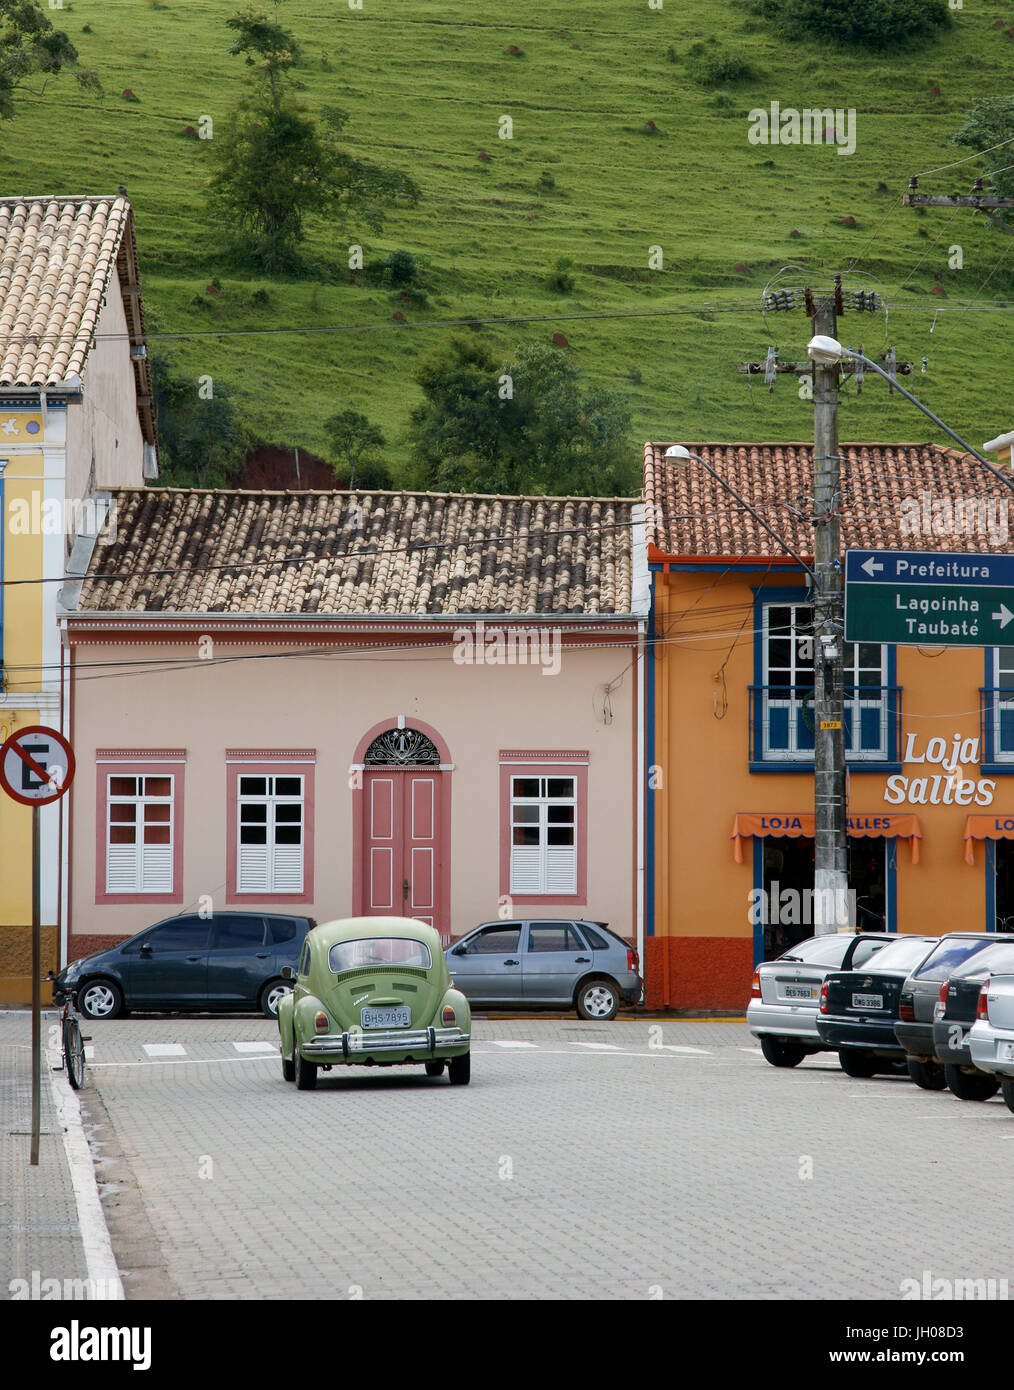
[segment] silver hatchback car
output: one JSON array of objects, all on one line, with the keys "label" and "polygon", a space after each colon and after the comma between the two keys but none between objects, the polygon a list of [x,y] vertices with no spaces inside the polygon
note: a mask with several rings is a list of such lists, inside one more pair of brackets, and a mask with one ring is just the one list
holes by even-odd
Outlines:
[{"label": "silver hatchback car", "polygon": [[575,1008],[581,1018],[599,1020],[613,1019],[621,1003],[637,1004],[643,992],[637,951],[600,922],[538,918],[485,923],[444,950],[453,984],[465,994],[471,1005],[495,1008],[560,1007]]}]

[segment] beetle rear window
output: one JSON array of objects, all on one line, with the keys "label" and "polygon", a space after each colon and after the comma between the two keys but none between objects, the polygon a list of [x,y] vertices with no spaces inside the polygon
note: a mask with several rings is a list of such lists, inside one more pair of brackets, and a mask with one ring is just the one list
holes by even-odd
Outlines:
[{"label": "beetle rear window", "polygon": [[328,955],[329,965],[333,973],[379,965],[398,966],[428,970],[432,963],[431,952],[425,943],[414,939],[381,937],[377,938],[363,938],[337,943],[331,947]]}]

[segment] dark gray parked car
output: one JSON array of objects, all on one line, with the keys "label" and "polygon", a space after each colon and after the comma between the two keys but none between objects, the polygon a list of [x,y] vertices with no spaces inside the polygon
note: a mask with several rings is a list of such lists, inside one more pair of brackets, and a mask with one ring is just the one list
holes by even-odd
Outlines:
[{"label": "dark gray parked car", "polygon": [[953,972],[976,954],[999,940],[995,933],[948,933],[905,982],[902,988],[894,1031],[897,1039],[905,1051],[910,1078],[923,1089],[943,1090],[947,1083],[944,1067],[937,1057],[934,1042],[934,1015],[942,983],[948,980]]},{"label": "dark gray parked car", "polygon": [[453,982],[473,1004],[497,1008],[562,1006],[576,1009],[581,1018],[603,1020],[613,1018],[621,1002],[637,1004],[642,994],[638,952],[601,922],[539,918],[485,923],[444,951]]},{"label": "dark gray parked car", "polygon": [[267,1017],[277,1017],[278,999],[292,987],[281,978],[282,967],[296,964],[305,935],[315,923],[308,917],[278,913],[216,912],[207,917],[187,913],[163,921],[113,947],[72,962],[56,978],[53,988],[74,993],[79,1011],[88,1018],[113,1018],[127,1010],[171,1011],[184,1010],[224,1011],[260,1009]]}]

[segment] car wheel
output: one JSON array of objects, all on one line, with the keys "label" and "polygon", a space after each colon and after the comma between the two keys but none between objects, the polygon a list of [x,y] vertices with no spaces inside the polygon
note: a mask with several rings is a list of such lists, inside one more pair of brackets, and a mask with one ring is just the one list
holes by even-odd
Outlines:
[{"label": "car wheel", "polygon": [[796,1043],[786,1043],[768,1035],[764,1035],[760,1037],[761,1050],[765,1058],[772,1066],[785,1068],[797,1066],[803,1059],[806,1054],[805,1048]]},{"label": "car wheel", "polygon": [[280,999],[286,994],[291,992],[291,987],[285,980],[275,979],[268,982],[262,989],[259,1002],[264,1016],[273,1019],[277,1019]]},{"label": "car wheel", "polygon": [[123,992],[113,981],[101,979],[90,982],[78,992],[78,1008],[85,1017],[92,1019],[109,1019],[117,1017],[123,1010]]},{"label": "car wheel", "polygon": [[1014,1111],[1014,1080],[1006,1080],[1002,1082],[1001,1088],[1003,1099],[1009,1110]]},{"label": "car wheel", "polygon": [[962,1100],[975,1101],[984,1101],[995,1095],[1000,1086],[999,1080],[992,1076],[977,1072],[967,1071],[954,1064],[945,1064],[944,1069],[947,1086],[955,1096]]},{"label": "car wheel", "polygon": [[864,1052],[856,1052],[843,1049],[838,1052],[839,1061],[842,1071],[852,1078],[866,1079],[871,1078],[879,1069],[877,1059]]},{"label": "car wheel", "polygon": [[304,1090],[310,1090],[315,1089],[317,1082],[318,1068],[316,1064],[305,1061],[299,1052],[298,1045],[294,1042],[294,1078],[297,1089]]},{"label": "car wheel", "polygon": [[447,1065],[450,1085],[467,1085],[470,1080],[470,1053],[466,1051],[464,1055],[449,1059]]},{"label": "car wheel", "polygon": [[612,981],[605,979],[595,979],[583,983],[579,988],[576,999],[577,1013],[583,1020],[608,1021],[616,1015],[620,1000],[619,991]]},{"label": "car wheel", "polygon": [[926,1090],[939,1091],[945,1089],[947,1084],[943,1067],[937,1063],[910,1056],[907,1060],[907,1068],[910,1079],[918,1086]]},{"label": "car wheel", "polygon": [[285,1058],[283,1055],[281,1060],[283,1079],[287,1082],[293,1082],[295,1079],[295,1064],[293,1060]]},{"label": "car wheel", "polygon": [[434,1060],[425,1063],[426,1076],[437,1077],[443,1074],[445,1063],[443,1060]]}]

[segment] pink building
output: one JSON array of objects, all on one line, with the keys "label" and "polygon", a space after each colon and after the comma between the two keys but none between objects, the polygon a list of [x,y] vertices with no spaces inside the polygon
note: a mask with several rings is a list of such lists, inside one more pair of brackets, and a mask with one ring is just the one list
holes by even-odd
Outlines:
[{"label": "pink building", "polygon": [[543,912],[547,918],[593,917],[642,945],[641,803],[643,660],[648,591],[642,507],[634,501],[331,492],[277,493],[138,489],[113,492],[110,521],[93,548],[83,580],[69,582],[62,593],[70,729],[78,771],[70,796],[68,958],[72,959],[183,910],[245,907],[307,913],[321,921],[356,914],[403,914],[428,920],[448,942],[484,920]]}]

